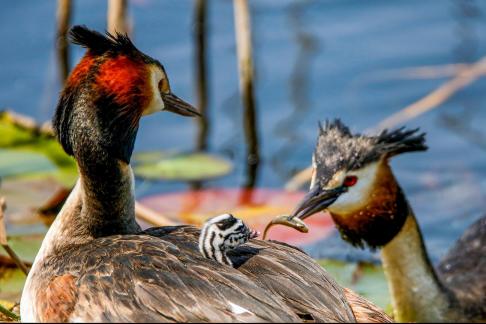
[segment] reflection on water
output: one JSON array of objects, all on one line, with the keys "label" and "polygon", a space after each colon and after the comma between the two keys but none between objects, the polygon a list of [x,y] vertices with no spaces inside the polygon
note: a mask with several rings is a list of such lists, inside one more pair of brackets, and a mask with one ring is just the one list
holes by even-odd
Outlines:
[{"label": "reflection on water", "polygon": [[457,38],[457,44],[453,49],[453,54],[457,63],[472,62],[477,58],[479,43],[480,40],[478,36],[477,25],[475,25],[475,21],[481,18],[481,11],[480,9],[474,0],[455,0],[453,3],[453,7],[451,10],[456,24],[455,31]]},{"label": "reflection on water", "polygon": [[203,0],[196,0],[194,8],[194,17],[195,25],[194,30],[195,56],[195,82],[197,101],[196,106],[202,116],[196,119],[196,121],[198,128],[196,139],[196,150],[201,151],[207,150],[208,146],[208,136],[210,128],[207,106],[208,102],[208,87],[207,64],[207,41],[208,37],[207,24],[207,1]]},{"label": "reflection on water", "polygon": [[258,124],[257,104],[255,96],[254,69],[252,43],[252,36],[253,30],[252,23],[251,12],[248,2],[244,1],[236,1],[233,3],[234,9],[234,23],[237,52],[239,76],[239,85],[243,110],[243,128],[245,136],[246,152],[246,159],[243,160],[246,164],[246,179],[242,186],[245,188],[253,188],[256,184],[260,162],[260,156]]},{"label": "reflection on water", "polygon": [[291,75],[288,82],[289,98],[292,104],[292,111],[286,116],[278,121],[274,128],[274,134],[279,137],[284,141],[283,145],[271,156],[271,165],[284,183],[295,171],[295,166],[288,165],[286,159],[282,159],[282,157],[292,156],[299,144],[303,139],[299,131],[300,125],[310,108],[311,103],[309,96],[310,77],[312,70],[312,62],[319,50],[319,39],[314,35],[305,29],[305,23],[304,16],[306,7],[309,5],[309,1],[301,1],[290,4],[286,9],[290,25],[294,35],[294,39],[298,47],[297,55],[293,66]]},{"label": "reflection on water", "polygon": [[[339,116],[356,131],[371,128],[386,117],[421,98],[448,80],[450,76],[420,78],[410,75],[384,79],[375,77],[405,68],[475,62],[486,54],[486,2],[466,0],[436,1],[331,1],[270,0],[251,2],[256,78],[255,89],[261,162],[255,184],[259,187],[282,187],[291,173],[308,165],[317,133],[317,121]],[[243,109],[239,98],[232,1],[222,0],[208,1],[206,20],[205,64],[196,65],[195,1],[132,0],[129,7],[135,42],[139,48],[162,61],[169,75],[174,92],[201,106],[207,106],[207,121],[212,127],[198,126],[190,120],[163,113],[148,117],[142,121],[136,145],[137,150],[177,148],[181,150],[204,149],[221,154],[234,161],[236,169],[230,176],[205,183],[207,187],[237,187],[247,183],[247,154],[243,126]],[[484,125],[486,118],[486,81],[484,77],[457,93],[441,106],[407,123],[408,127],[420,127],[426,131],[430,151],[398,157],[391,164],[415,211],[433,257],[437,260],[465,228],[486,211],[486,159]],[[54,81],[59,72],[55,63],[55,1],[17,2],[2,2],[0,38],[5,45],[0,52],[0,104],[33,116],[41,121],[51,119],[60,86]],[[106,27],[106,2],[95,0],[73,1],[73,24],[83,23],[100,31]],[[161,192],[185,190],[189,185],[181,183],[143,183],[138,180],[136,190],[139,197]],[[313,254],[342,256],[348,251],[335,235],[323,245],[308,248]],[[79,60],[84,50],[71,46],[71,64]],[[208,96],[204,100],[194,84],[207,82],[201,91]]]},{"label": "reflection on water", "polygon": [[[478,55],[478,49],[480,46],[480,38],[476,21],[482,19],[482,13],[475,1],[469,0],[456,0],[452,9],[452,13],[455,18],[456,26],[455,31],[457,38],[457,44],[452,48],[452,52],[457,63],[474,62]],[[486,152],[486,133],[474,127],[473,122],[475,119],[479,118],[478,113],[481,106],[477,105],[477,98],[466,96],[460,96],[456,110],[448,113],[441,113],[439,120],[442,126],[446,128],[460,136],[465,140],[476,145]]]}]

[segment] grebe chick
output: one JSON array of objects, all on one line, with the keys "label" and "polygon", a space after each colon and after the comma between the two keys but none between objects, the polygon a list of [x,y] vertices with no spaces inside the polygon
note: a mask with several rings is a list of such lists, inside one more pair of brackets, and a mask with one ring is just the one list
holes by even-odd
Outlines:
[{"label": "grebe chick", "polygon": [[202,228],[199,240],[199,249],[202,255],[207,258],[212,259],[222,264],[233,266],[231,259],[227,256],[227,252],[247,242],[251,239],[257,237],[259,233],[247,227],[243,221],[230,214],[224,214],[209,219],[205,222]]}]

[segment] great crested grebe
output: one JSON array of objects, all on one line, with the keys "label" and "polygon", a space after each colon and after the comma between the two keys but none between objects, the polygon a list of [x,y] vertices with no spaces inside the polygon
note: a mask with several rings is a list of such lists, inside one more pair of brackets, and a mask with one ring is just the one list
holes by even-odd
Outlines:
[{"label": "great crested grebe", "polygon": [[385,130],[377,136],[354,135],[341,121],[337,120],[320,127],[317,144],[313,157],[314,171],[309,192],[294,213],[296,217],[303,219],[325,209],[329,211],[344,240],[361,247],[381,248],[381,258],[391,293],[396,320],[409,322],[438,321],[486,321],[486,217],[471,226],[435,271],[427,255],[419,226],[413,212],[388,163],[389,158],[402,153],[426,150],[425,134],[418,134],[418,129],[412,130],[399,129],[392,131]]},{"label": "great crested grebe", "polygon": [[74,26],[70,33],[72,41],[87,48],[87,52],[72,72],[60,97],[53,122],[57,136],[65,151],[76,159],[80,177],[75,187],[48,232],[37,255],[24,287],[20,306],[22,321],[112,321],[116,322],[153,321],[301,321],[305,320],[347,322],[358,321],[387,321],[387,317],[365,300],[342,288],[311,258],[296,248],[283,244],[254,240],[227,253],[234,267],[224,266],[201,255],[198,248],[199,230],[193,226],[153,227],[142,232],[135,220],[134,209],[133,174],[129,163],[141,116],[163,110],[190,116],[197,115],[196,110],[172,94],[165,71],[160,63],[139,51],[125,35],[103,35],[82,26]]}]

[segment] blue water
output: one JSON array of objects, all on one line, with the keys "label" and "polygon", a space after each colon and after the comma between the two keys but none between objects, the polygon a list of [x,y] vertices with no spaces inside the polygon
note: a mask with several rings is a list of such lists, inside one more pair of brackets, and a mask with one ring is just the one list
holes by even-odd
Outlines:
[{"label": "blue water", "polygon": [[[450,77],[405,78],[397,71],[405,68],[474,62],[486,54],[486,1],[343,1],[296,1],[266,0],[251,2],[256,77],[256,97],[258,108],[258,130],[263,161],[258,174],[257,185],[263,187],[281,187],[295,171],[308,165],[317,133],[317,121],[339,116],[357,132],[372,127],[384,118],[417,100],[447,81]],[[486,211],[486,107],[486,78],[482,78],[457,93],[441,106],[406,123],[410,127],[420,127],[427,132],[428,152],[399,156],[393,162],[394,170],[417,215],[433,258],[438,260],[466,227]],[[51,118],[59,90],[54,47],[56,1],[3,1],[0,6],[0,107],[8,107],[43,121]],[[235,163],[236,169],[231,175],[209,182],[209,186],[239,186],[245,182],[245,151],[241,105],[239,100],[232,1],[212,0],[209,7],[209,104],[211,127],[209,139],[210,151],[224,155]],[[130,2],[130,17],[133,24],[133,38],[139,48],[162,62],[168,71],[173,91],[190,102],[196,102],[194,85],[193,1],[169,1],[139,0]],[[161,112],[142,121],[136,145],[136,151],[160,149],[192,150],[195,146],[196,122]],[[106,2],[97,0],[74,1],[73,24],[85,24],[100,31],[105,28]],[[351,251],[336,236],[308,250],[317,256],[343,256]],[[163,182],[149,185],[138,181],[137,196],[186,189],[188,184]],[[474,135],[452,129],[446,121],[453,119]],[[72,62],[78,61],[84,51],[72,47]]]}]

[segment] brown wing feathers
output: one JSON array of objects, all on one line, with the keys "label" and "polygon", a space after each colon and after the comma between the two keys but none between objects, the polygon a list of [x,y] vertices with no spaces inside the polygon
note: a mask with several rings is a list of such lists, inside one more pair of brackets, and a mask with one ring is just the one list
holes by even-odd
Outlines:
[{"label": "brown wing feathers", "polygon": [[253,241],[247,246],[260,249],[259,253],[243,264],[239,269],[252,280],[269,290],[274,294],[280,296],[287,306],[302,317],[310,314],[315,321],[349,322],[354,321],[354,317],[340,286],[328,276],[326,272],[309,257],[305,254],[291,247],[264,241]]},{"label": "brown wing feathers", "polygon": [[[298,321],[298,317],[280,300],[266,292],[238,271],[230,267],[222,267],[218,264],[199,255],[194,235],[188,237],[184,230],[161,238],[142,235],[115,236],[96,240],[88,245],[80,247],[66,254],[65,264],[80,264],[79,260],[87,260],[84,264],[75,268],[63,268],[64,271],[82,274],[79,279],[79,300],[71,316],[85,319],[85,313],[92,321],[156,321],[164,319],[168,321],[236,321],[244,317],[246,321]],[[88,297],[97,302],[88,303]],[[236,305],[236,312],[229,303]],[[89,262],[89,258],[95,259],[93,263]],[[249,312],[240,312],[246,308]],[[179,246],[180,241],[186,241]]]},{"label": "brown wing feathers", "polygon": [[41,318],[39,319],[43,322],[67,322],[74,310],[77,301],[78,293],[76,285],[77,278],[70,274],[66,274],[61,276],[55,277],[50,281],[45,290],[38,291],[38,305],[35,305],[39,311]]},{"label": "brown wing feathers", "polygon": [[[74,308],[70,309],[69,319],[79,319],[85,321],[198,321],[299,322],[311,318],[318,321],[354,322],[354,317],[341,288],[312,259],[296,249],[282,245],[257,240],[231,251],[229,255],[237,268],[223,266],[202,256],[198,249],[199,229],[182,226],[147,230],[141,235],[127,235],[102,238],[64,252],[59,256],[64,262],[49,262],[52,266],[51,273],[68,274],[76,279],[76,300]],[[55,267],[61,264],[62,268]]]}]

